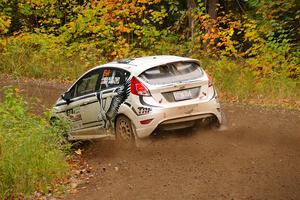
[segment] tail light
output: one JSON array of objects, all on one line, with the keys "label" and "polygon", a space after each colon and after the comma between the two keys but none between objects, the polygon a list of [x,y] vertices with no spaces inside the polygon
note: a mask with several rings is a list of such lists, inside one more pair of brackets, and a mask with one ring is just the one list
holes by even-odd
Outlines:
[{"label": "tail light", "polygon": [[131,82],[131,93],[136,95],[145,96],[151,96],[149,91],[146,86],[143,85],[136,77],[132,77]]},{"label": "tail light", "polygon": [[212,77],[207,73],[206,73],[208,77],[208,87],[209,87],[213,86],[212,79]]}]

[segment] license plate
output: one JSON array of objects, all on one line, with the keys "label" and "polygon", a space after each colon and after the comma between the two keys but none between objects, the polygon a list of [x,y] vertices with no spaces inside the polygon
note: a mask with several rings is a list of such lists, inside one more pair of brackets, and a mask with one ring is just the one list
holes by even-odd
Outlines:
[{"label": "license plate", "polygon": [[177,102],[178,101],[190,99],[192,98],[192,95],[190,90],[181,90],[183,91],[179,91],[173,92],[174,98]]}]

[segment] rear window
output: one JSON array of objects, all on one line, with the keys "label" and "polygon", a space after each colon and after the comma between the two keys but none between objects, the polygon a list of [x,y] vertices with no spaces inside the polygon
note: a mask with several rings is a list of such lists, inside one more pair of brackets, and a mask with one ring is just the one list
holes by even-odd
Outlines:
[{"label": "rear window", "polygon": [[176,62],[178,63],[173,63],[159,66],[151,68],[142,73],[139,77],[143,79],[146,82],[150,84],[155,85],[173,83],[190,80],[196,79],[200,78],[203,74],[203,72],[197,63],[189,62]]}]

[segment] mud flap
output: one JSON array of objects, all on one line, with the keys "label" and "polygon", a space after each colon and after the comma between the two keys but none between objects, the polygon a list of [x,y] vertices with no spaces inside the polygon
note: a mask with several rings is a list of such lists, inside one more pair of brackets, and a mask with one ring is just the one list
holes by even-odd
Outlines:
[{"label": "mud flap", "polygon": [[217,126],[214,130],[218,131],[222,132],[220,131],[224,131],[228,130],[227,123],[227,119],[224,113],[225,112],[221,112],[222,123],[221,121],[221,123],[218,128]]},{"label": "mud flap", "polygon": [[140,148],[146,147],[147,146],[152,143],[152,141],[150,137],[147,137],[142,139],[137,136],[136,129],[133,123],[131,123],[133,133],[134,133],[135,142],[133,143],[135,143],[135,147]]}]

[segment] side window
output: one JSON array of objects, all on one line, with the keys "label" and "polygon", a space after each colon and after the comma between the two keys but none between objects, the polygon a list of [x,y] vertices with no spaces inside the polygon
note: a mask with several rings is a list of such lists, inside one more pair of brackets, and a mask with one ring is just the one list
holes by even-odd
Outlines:
[{"label": "side window", "polygon": [[123,85],[128,78],[129,78],[130,74],[130,73],[124,70],[115,68],[106,68],[105,70],[104,68],[103,74],[101,80],[101,90],[108,89],[112,88],[117,87],[120,85]]},{"label": "side window", "polygon": [[99,76],[100,73],[99,70],[95,70],[87,74],[82,78],[78,81],[74,88],[74,97],[77,97],[85,95],[91,93],[95,92],[96,90],[97,83]]}]

